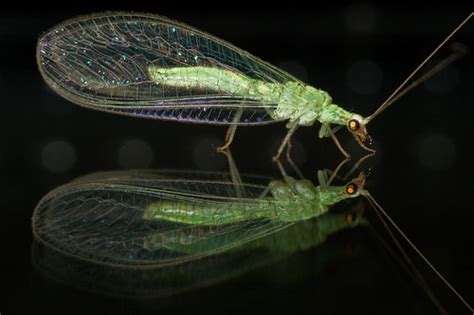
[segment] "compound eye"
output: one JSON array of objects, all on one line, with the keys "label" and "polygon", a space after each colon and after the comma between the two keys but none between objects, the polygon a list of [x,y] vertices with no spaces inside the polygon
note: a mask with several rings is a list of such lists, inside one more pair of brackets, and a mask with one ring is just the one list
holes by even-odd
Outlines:
[{"label": "compound eye", "polygon": [[353,183],[349,183],[346,187],[346,193],[350,195],[352,195],[356,193],[358,188],[356,184]]},{"label": "compound eye", "polygon": [[356,119],[351,119],[348,123],[348,127],[351,131],[355,131],[359,130],[360,126],[360,125],[359,121],[355,120]]}]

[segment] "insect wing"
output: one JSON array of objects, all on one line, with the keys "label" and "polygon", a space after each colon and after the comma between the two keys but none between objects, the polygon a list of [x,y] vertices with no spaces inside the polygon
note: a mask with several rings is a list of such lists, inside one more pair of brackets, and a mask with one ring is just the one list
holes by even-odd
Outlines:
[{"label": "insect wing", "polygon": [[[242,84],[232,78],[243,77],[277,85],[290,81],[299,82],[294,77],[236,47],[210,35],[180,23],[155,15],[128,13],[109,13],[76,18],[65,22],[53,28],[40,38],[37,47],[37,62],[44,79],[58,94],[77,104],[99,110],[138,117],[218,124],[232,124],[234,117],[239,110],[240,124],[260,124],[272,121],[271,112],[278,105],[273,101],[265,100],[251,95]],[[152,78],[150,69],[174,69],[212,69],[231,77],[225,81],[234,88],[221,89],[218,79],[214,88],[208,87],[195,88],[191,83],[195,78],[181,76],[180,81],[189,82],[188,86],[170,86],[164,83],[158,83]],[[215,75],[209,75],[203,82],[215,80]]]},{"label": "insect wing", "polygon": [[[265,219],[241,221],[236,223],[216,226],[201,226],[158,220],[145,219],[144,214],[149,205],[167,201],[214,206],[219,205],[224,206],[230,202],[239,202],[248,207],[249,203],[255,204],[255,199],[237,199],[232,182],[216,182],[193,180],[159,179],[148,178],[142,181],[134,176],[122,179],[118,177],[112,180],[103,177],[103,181],[96,177],[91,181],[84,180],[59,187],[48,194],[38,203],[33,216],[33,231],[37,240],[65,254],[96,263],[137,268],[149,268],[176,264],[223,252],[282,229],[290,224]],[[258,196],[265,187],[253,185],[244,185],[248,196]]]},{"label": "insect wing", "polygon": [[[133,183],[138,183],[145,186],[147,181],[151,183],[150,185],[157,185],[161,187],[168,181],[176,180],[182,183],[184,178],[189,182],[223,182],[225,187],[232,179],[229,172],[199,170],[174,169],[137,169],[133,170],[104,171],[93,173],[78,177],[72,183],[79,183],[83,182],[87,183],[92,181],[109,182],[115,182],[124,183],[125,181]],[[265,188],[271,180],[275,180],[275,178],[267,176],[252,174],[240,174],[241,179],[247,187],[253,186],[256,191]],[[225,194],[231,197],[234,192],[230,191]]]}]

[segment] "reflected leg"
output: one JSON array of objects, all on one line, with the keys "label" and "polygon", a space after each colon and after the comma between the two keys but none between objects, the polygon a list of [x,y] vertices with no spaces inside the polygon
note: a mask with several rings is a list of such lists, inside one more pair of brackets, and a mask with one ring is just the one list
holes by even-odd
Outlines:
[{"label": "reflected leg", "polygon": [[277,151],[277,152],[273,158],[274,163],[275,162],[279,161],[279,159],[284,149],[288,143],[291,139],[292,136],[298,128],[300,126],[296,124],[288,130],[288,132],[285,137],[282,141]]},{"label": "reflected leg", "polygon": [[275,160],[275,161],[285,182],[294,194],[298,194],[298,193],[294,188],[294,183],[295,179],[287,175],[287,174],[280,160]]},{"label": "reflected leg", "polygon": [[297,174],[298,175],[300,179],[305,179],[305,178],[300,170],[294,162],[292,158],[291,157],[291,150],[292,148],[291,139],[290,139],[287,144],[287,148],[286,155],[288,161],[290,165]]},{"label": "reflected leg", "polygon": [[226,150],[221,151],[226,157],[228,161],[230,176],[231,174],[231,179],[235,189],[236,195],[237,197],[242,198],[245,194],[244,186],[243,186],[240,174],[234,160],[230,150],[226,148]]},{"label": "reflected leg", "polygon": [[334,134],[332,130],[328,128],[327,130],[330,136],[340,151],[345,157],[345,158],[336,168],[330,178],[328,182],[328,186],[330,184],[337,174],[343,165],[347,163],[351,158],[349,154],[343,149],[337,138]]},{"label": "reflected leg", "polygon": [[[345,163],[344,162],[343,160],[334,171],[327,169],[322,170],[318,171],[318,179],[320,184],[323,189],[328,187],[335,178],[342,180],[342,178],[341,177],[337,175],[341,166]],[[330,178],[327,177],[330,176]]]}]

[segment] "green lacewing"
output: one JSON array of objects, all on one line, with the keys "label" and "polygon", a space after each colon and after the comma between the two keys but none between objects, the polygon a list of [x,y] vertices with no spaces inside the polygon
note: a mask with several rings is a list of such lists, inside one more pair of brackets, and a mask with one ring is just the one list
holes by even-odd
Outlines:
[{"label": "green lacewing", "polygon": [[[315,186],[308,181],[289,178],[289,182],[274,180],[267,185],[253,184],[257,177],[248,177],[249,183],[241,183],[238,189],[246,195],[236,192],[236,184],[221,174],[180,172],[171,173],[151,171],[125,171],[121,172],[106,172],[84,177],[51,191],[38,203],[33,216],[33,231],[36,239],[65,254],[98,263],[136,268],[159,267],[181,263],[228,251],[250,242],[288,228],[293,225],[325,214],[331,206],[342,200],[358,197],[364,181],[361,177],[344,186]],[[321,180],[327,180],[327,176],[320,173]],[[347,221],[357,221],[355,214]]]},{"label": "green lacewing", "polygon": [[321,138],[331,135],[331,124],[346,125],[349,130],[363,139],[367,137],[365,125],[370,121],[333,103],[332,98],[327,92],[306,84],[288,73],[218,38],[189,26],[157,15],[119,12],[112,12],[75,18],[57,25],[40,37],[37,47],[37,62],[43,78],[54,91],[73,103],[97,110],[136,117],[231,126],[228,133],[226,147],[231,143],[236,126],[249,125],[258,125],[287,120],[288,133],[278,152],[278,156],[298,126],[312,126],[318,120],[322,125],[319,134]]}]

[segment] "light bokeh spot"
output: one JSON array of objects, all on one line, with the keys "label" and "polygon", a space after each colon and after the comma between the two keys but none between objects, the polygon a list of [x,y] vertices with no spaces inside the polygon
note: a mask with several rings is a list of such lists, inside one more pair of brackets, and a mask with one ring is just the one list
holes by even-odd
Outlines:
[{"label": "light bokeh spot", "polygon": [[64,140],[55,140],[49,142],[45,144],[41,150],[41,161],[44,168],[53,173],[63,173],[71,170],[77,161],[77,156],[75,147],[69,142]]},{"label": "light bokeh spot", "polygon": [[383,75],[382,71],[379,66],[375,63],[369,60],[359,60],[350,65],[346,73],[346,78],[348,86],[355,92],[362,95],[367,95],[375,93],[380,89],[382,85]]},{"label": "light bokeh spot", "polygon": [[154,153],[149,143],[143,140],[139,139],[128,139],[121,142],[118,149],[117,156],[117,161],[118,165],[122,168],[147,168],[151,166],[154,160]]},{"label": "light bokeh spot", "polygon": [[376,9],[372,6],[368,4],[354,4],[345,9],[343,14],[344,24],[347,30],[351,32],[358,33],[366,33],[371,32],[375,29],[377,22],[377,13]]}]

